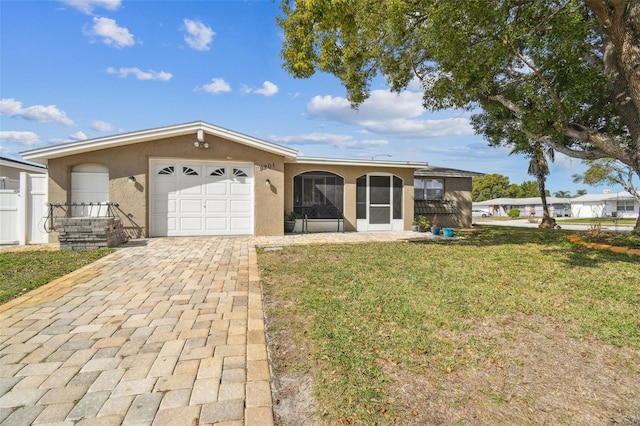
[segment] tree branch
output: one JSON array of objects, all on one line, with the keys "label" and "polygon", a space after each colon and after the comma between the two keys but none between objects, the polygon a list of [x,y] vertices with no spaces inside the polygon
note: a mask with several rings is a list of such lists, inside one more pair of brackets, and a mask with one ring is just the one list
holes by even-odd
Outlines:
[{"label": "tree branch", "polygon": [[561,144],[556,143],[553,138],[549,137],[544,137],[540,139],[544,142],[544,144],[552,148],[556,151],[573,158],[584,160],[595,160],[605,158],[610,158],[610,155],[608,155],[604,152],[600,150],[592,150],[588,151],[580,150],[573,149]]},{"label": "tree branch", "polygon": [[519,118],[521,117],[522,111],[520,107],[512,101],[508,99],[502,95],[489,95],[487,98],[492,101],[498,102],[499,103],[512,112]]},{"label": "tree branch", "polygon": [[516,50],[512,43],[507,40],[503,40],[504,44],[508,46],[516,57],[518,57],[523,63],[527,65],[538,78],[541,83],[545,89],[551,96],[559,107],[562,107],[562,103],[559,97],[544,77],[539,69],[532,64],[526,57]]}]

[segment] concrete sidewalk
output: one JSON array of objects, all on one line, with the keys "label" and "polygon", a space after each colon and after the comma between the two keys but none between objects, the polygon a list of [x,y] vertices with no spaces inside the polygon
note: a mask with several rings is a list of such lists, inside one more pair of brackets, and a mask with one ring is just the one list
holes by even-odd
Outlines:
[{"label": "concrete sidewalk", "polygon": [[0,306],[0,421],[4,425],[118,425],[122,424],[187,425],[269,425],[273,423],[271,395],[259,277],[253,239],[248,237],[168,238],[134,241],[97,262]]}]

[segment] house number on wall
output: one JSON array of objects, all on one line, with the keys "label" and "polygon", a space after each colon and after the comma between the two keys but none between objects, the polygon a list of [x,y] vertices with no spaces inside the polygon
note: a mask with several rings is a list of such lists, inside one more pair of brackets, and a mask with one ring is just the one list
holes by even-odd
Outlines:
[{"label": "house number on wall", "polygon": [[275,169],[275,163],[272,162],[272,163],[265,164],[260,166],[260,171],[269,170]]}]

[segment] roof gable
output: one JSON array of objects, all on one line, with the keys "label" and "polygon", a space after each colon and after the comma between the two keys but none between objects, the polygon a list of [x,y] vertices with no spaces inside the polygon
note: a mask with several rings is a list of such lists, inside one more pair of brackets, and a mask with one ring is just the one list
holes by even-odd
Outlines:
[{"label": "roof gable", "polygon": [[200,121],[193,122],[139,131],[68,143],[20,152],[24,159],[46,164],[49,159],[62,157],[109,148],[145,142],[172,137],[193,134],[195,141],[199,131],[258,149],[283,156],[287,159],[292,160],[296,158],[298,151],[294,149],[282,146]]}]

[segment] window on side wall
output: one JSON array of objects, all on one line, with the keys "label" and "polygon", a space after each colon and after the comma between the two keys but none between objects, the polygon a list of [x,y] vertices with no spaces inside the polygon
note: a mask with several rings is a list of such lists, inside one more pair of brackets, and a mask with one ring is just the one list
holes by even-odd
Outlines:
[{"label": "window on side wall", "polygon": [[414,199],[420,201],[444,200],[444,180],[440,179],[424,179],[414,179]]},{"label": "window on side wall", "polygon": [[634,208],[634,201],[632,200],[621,200],[617,201],[617,211],[620,212],[630,211],[631,212],[635,211]]}]

